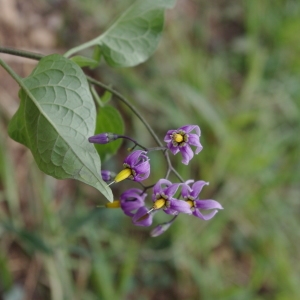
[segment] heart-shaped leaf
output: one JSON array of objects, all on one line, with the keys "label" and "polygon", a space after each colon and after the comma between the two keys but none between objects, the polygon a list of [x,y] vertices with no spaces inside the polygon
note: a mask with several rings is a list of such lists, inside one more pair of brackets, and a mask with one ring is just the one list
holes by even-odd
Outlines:
[{"label": "heart-shaped leaf", "polygon": [[176,0],[138,0],[132,5],[100,36],[84,44],[74,48],[68,51],[64,56],[69,56],[74,53],[85,48],[97,45],[100,49],[103,56],[108,64],[112,66],[125,67],[134,66],[147,60],[157,48],[163,28],[164,22],[164,15],[165,9],[174,7]]},{"label": "heart-shaped leaf", "polygon": [[55,54],[42,58],[31,75],[24,79],[19,81],[21,88],[19,95],[21,100],[20,107],[10,122],[8,130],[11,138],[25,145],[30,149],[39,168],[47,174],[59,179],[71,178],[79,180],[96,188],[109,200],[113,200],[111,190],[102,179],[100,175],[100,159],[93,145],[88,142],[88,137],[94,134],[96,115],[96,110],[85,75],[77,64],[59,55]]},{"label": "heart-shaped leaf", "polygon": [[123,14],[103,35],[99,37],[98,43],[102,50],[103,55],[108,64],[112,66],[127,67],[136,65],[145,61],[153,54],[158,45],[163,28],[164,22],[164,13],[165,9],[174,5],[175,1],[173,0],[158,0],[150,1],[140,0],[136,2],[127,10]]}]

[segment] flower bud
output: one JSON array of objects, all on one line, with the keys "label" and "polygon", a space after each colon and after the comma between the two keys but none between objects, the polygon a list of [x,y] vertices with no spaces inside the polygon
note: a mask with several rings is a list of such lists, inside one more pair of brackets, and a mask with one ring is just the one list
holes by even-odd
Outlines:
[{"label": "flower bud", "polygon": [[108,170],[101,170],[101,176],[104,181],[109,182],[107,181],[112,181],[116,175],[115,173]]},{"label": "flower bud", "polygon": [[165,223],[161,224],[156,227],[150,232],[150,236],[152,237],[156,237],[160,235],[166,231],[171,225],[173,223],[169,222],[171,223]]},{"label": "flower bud", "polygon": [[119,136],[113,133],[102,133],[97,135],[89,137],[88,140],[90,143],[101,144],[106,144],[119,138]]}]

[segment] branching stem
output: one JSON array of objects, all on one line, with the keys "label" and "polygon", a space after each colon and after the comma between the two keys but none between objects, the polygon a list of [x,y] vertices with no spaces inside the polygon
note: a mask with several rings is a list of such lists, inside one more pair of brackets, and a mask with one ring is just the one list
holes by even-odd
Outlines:
[{"label": "branching stem", "polygon": [[[93,84],[103,88],[111,93],[117,97],[121,101],[139,118],[151,135],[159,147],[157,148],[151,148],[148,150],[159,150],[160,147],[162,150],[168,165],[168,169],[166,173],[166,177],[167,179],[172,171],[176,177],[182,182],[184,181],[178,172],[174,168],[170,160],[169,154],[152,128],[146,120],[142,116],[139,112],[129,101],[129,100],[117,91],[110,87],[92,78],[93,77],[86,76],[89,82]],[[6,47],[0,47],[0,53],[4,53],[36,60],[43,59],[44,55],[32,52]],[[4,61],[0,59],[0,65],[19,83],[21,78],[4,62]],[[137,145],[146,150],[146,148],[138,144],[134,141],[135,145]],[[65,56],[70,55],[70,51],[65,54]],[[72,50],[72,51],[80,49],[79,47]]]}]

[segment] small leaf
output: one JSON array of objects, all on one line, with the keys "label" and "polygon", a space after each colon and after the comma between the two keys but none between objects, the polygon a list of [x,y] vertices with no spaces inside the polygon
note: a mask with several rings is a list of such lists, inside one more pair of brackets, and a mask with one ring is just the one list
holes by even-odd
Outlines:
[{"label": "small leaf", "polygon": [[163,28],[164,22],[164,12],[166,8],[171,8],[175,4],[176,0],[151,0],[153,1],[138,0],[122,14],[120,18],[102,35],[94,40],[93,41],[101,47],[102,54],[109,65],[113,66],[124,67],[134,66],[147,60],[154,52],[158,45]]},{"label": "small leaf", "polygon": [[94,60],[96,60],[98,63],[99,65],[102,56],[101,49],[99,46],[96,46],[94,49],[93,56],[92,56]]},{"label": "small leaf", "polygon": [[88,141],[88,137],[94,134],[96,110],[85,75],[77,64],[59,55],[55,54],[42,58],[30,76],[18,82],[21,86],[20,95],[21,102],[18,110],[10,122],[8,130],[11,138],[25,145],[30,149],[39,168],[47,174],[59,179],[71,178],[79,180],[96,188],[108,199],[112,201],[113,197],[110,189],[100,176],[99,171],[101,166],[98,154],[93,146]]},{"label": "small leaf", "polygon": [[111,92],[107,91],[105,91],[101,98],[102,103],[104,104],[108,103],[111,99],[112,95]]},{"label": "small leaf", "polygon": [[88,57],[82,56],[74,56],[69,59],[73,61],[79,66],[82,67],[88,67],[93,68],[97,67],[99,63],[95,60]]},{"label": "small leaf", "polygon": [[[97,116],[96,129],[95,135],[96,134],[107,132],[115,133],[120,135],[124,135],[124,125],[123,120],[120,114],[114,107],[110,106],[101,107]],[[102,160],[108,159],[112,155],[116,153],[122,142],[121,138],[104,145],[100,145],[94,144]]]}]

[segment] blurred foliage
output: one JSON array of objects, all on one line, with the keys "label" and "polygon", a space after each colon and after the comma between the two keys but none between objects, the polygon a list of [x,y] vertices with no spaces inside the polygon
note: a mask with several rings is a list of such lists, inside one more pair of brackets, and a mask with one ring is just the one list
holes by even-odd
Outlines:
[{"label": "blurred foliage", "polygon": [[[9,114],[3,107],[8,94],[16,100],[18,95],[1,82],[0,107],[0,291],[5,299],[22,299],[22,293],[29,299],[208,299],[270,299],[275,300],[298,299],[300,291],[299,223],[300,175],[300,100],[300,58],[299,54],[300,2],[291,0],[243,1],[232,0],[194,1],[178,1],[174,9],[168,12],[163,37],[158,50],[149,61],[132,69],[111,69],[104,62],[95,70],[85,70],[91,75],[121,91],[133,101],[161,137],[170,128],[177,128],[184,124],[197,124],[201,127],[204,150],[192,160],[188,167],[181,165],[179,155],[172,158],[183,177],[210,181],[210,186],[205,188],[202,197],[217,199],[224,207],[213,220],[206,222],[187,216],[180,216],[165,234],[156,238],[149,238],[149,228],[134,228],[129,219],[119,211],[96,209],[96,205],[105,201],[92,188],[66,180],[61,182],[42,174],[35,165],[29,152],[9,139],[6,131]],[[61,21],[56,32],[57,47],[67,49],[98,35],[117,14],[123,10],[130,1],[52,1],[34,6],[27,4],[39,14],[59,16]],[[140,143],[149,146],[154,144],[138,119],[133,117],[128,110],[112,99],[110,103],[122,110],[127,134],[134,136]],[[153,155],[151,161],[153,182],[164,176],[165,171],[161,157]],[[121,151],[105,165],[118,171],[125,152]],[[165,222],[167,215],[157,214],[156,222]],[[113,189],[117,197],[122,189],[121,183]]]}]

